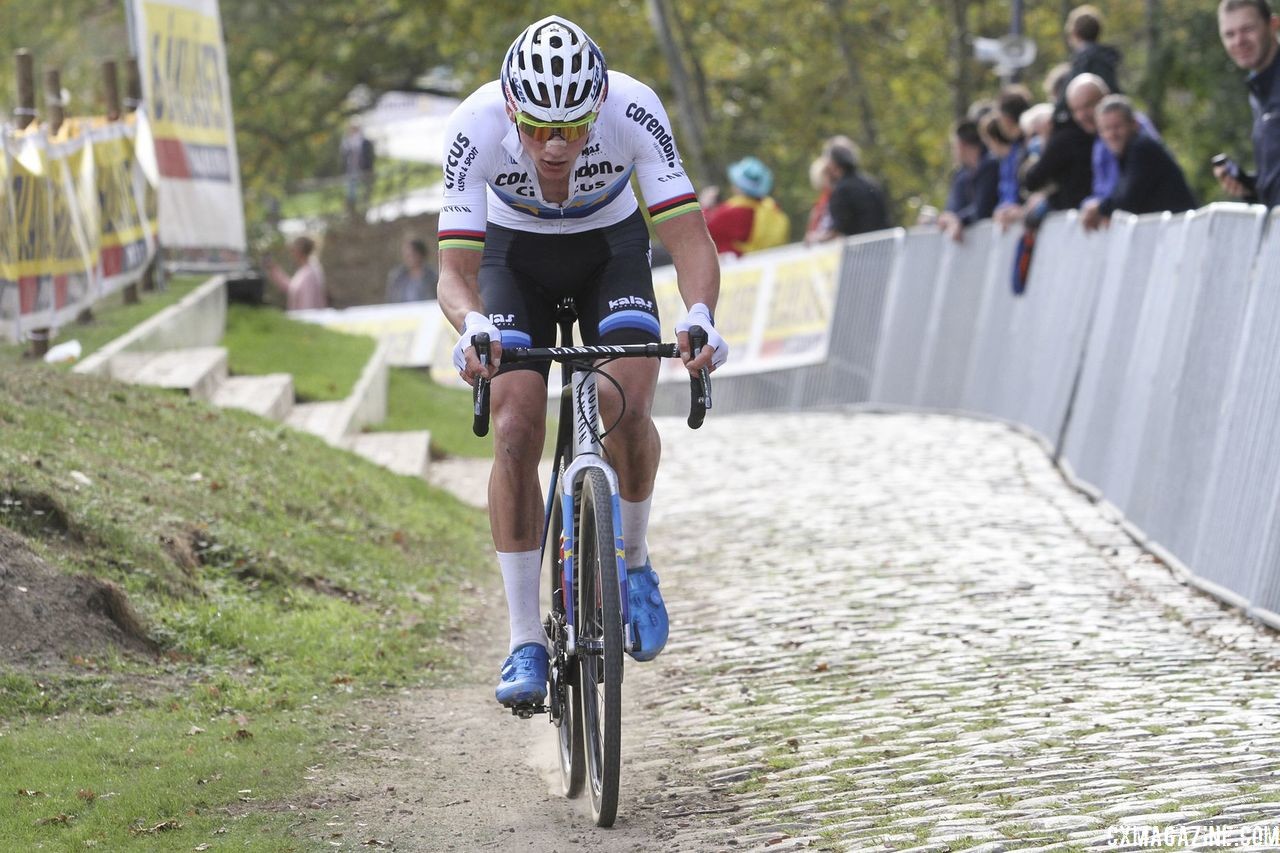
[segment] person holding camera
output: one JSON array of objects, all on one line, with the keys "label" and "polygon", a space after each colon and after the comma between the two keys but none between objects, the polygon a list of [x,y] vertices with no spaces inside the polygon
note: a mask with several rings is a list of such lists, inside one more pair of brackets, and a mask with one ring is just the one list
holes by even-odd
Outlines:
[{"label": "person holding camera", "polygon": [[1280,62],[1276,61],[1278,51],[1277,34],[1280,30],[1280,16],[1273,13],[1266,0],[1221,0],[1218,9],[1219,30],[1224,47],[1237,66],[1249,72],[1246,82],[1254,120],[1252,134],[1256,174],[1246,173],[1225,154],[1213,158],[1214,173],[1225,191],[1234,197],[1271,206],[1280,205]]}]

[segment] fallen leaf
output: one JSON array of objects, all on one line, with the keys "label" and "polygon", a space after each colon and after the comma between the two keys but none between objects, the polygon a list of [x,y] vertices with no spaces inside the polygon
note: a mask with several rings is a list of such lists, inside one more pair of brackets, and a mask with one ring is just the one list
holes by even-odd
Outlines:
[{"label": "fallen leaf", "polygon": [[93,486],[93,481],[88,476],[81,472],[73,469],[69,474],[70,478],[78,484],[86,487]]},{"label": "fallen leaf", "polygon": [[202,472],[195,472],[187,478],[190,482],[201,482],[204,478]]},{"label": "fallen leaf", "polygon": [[237,740],[249,740],[253,738],[253,733],[245,729],[238,729],[233,736]]},{"label": "fallen leaf", "polygon": [[90,789],[80,789],[77,793],[77,797],[88,802],[94,801],[97,797],[96,793]]},{"label": "fallen leaf", "polygon": [[168,820],[157,824],[149,828],[131,827],[129,831],[134,835],[151,835],[163,832],[177,830],[181,829],[183,825],[179,822],[175,820]]},{"label": "fallen leaf", "polygon": [[827,672],[829,669],[829,664],[825,662],[820,662],[814,666],[813,671],[816,672]]},{"label": "fallen leaf", "polygon": [[193,848],[194,851],[206,851],[211,849],[211,845],[207,843],[201,843]]},{"label": "fallen leaf", "polygon": [[350,684],[353,680],[350,676],[342,675],[334,677],[331,681],[331,684],[337,685]]},{"label": "fallen leaf", "polygon": [[17,792],[17,796],[36,797],[43,797],[47,795],[44,792],[36,790],[19,789]]},{"label": "fallen leaf", "polygon": [[192,725],[188,732],[187,731],[188,736],[192,736],[204,733],[205,729],[195,725]]},{"label": "fallen leaf", "polygon": [[371,838],[363,842],[363,846],[383,848],[384,847],[389,847],[391,843],[374,838]]},{"label": "fallen leaf", "polygon": [[63,813],[58,814],[60,815],[40,819],[35,822],[36,826],[56,824],[68,825],[74,816]]}]

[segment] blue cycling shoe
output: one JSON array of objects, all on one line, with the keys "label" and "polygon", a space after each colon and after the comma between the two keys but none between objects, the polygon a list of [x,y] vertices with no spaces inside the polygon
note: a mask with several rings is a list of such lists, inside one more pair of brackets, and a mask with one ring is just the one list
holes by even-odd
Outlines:
[{"label": "blue cycling shoe", "polygon": [[516,648],[505,661],[500,672],[500,680],[495,693],[498,702],[505,706],[542,703],[547,696],[548,654],[544,646],[534,643],[527,643]]},{"label": "blue cycling shoe", "polygon": [[662,596],[658,588],[659,578],[647,561],[642,567],[628,569],[628,601],[634,647],[629,653],[636,661],[643,662],[652,660],[661,652],[667,641],[669,630],[668,616]]}]

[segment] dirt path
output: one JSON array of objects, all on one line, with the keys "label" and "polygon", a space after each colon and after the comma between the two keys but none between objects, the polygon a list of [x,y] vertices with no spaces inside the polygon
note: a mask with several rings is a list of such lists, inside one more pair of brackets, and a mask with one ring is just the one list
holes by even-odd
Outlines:
[{"label": "dirt path", "polygon": [[[617,822],[611,830],[594,827],[586,795],[572,802],[561,796],[555,730],[544,716],[527,721],[517,720],[493,701],[495,672],[506,650],[505,606],[496,571],[491,586],[477,591],[468,633],[458,640],[471,651],[471,663],[454,687],[415,690],[358,704],[337,739],[361,757],[334,776],[318,778],[326,790],[318,800],[334,817],[316,821],[314,833],[344,849],[385,849],[416,851],[528,850],[533,851],[628,851],[653,849],[654,841],[670,837],[677,829],[665,815],[675,808],[668,786],[672,781],[665,759],[645,754],[640,739],[645,713],[637,698],[645,694],[643,682],[657,676],[629,678],[637,668],[629,668],[624,722],[632,728],[624,745],[624,781]],[[464,496],[481,494],[488,463],[436,462],[435,482]]]}]

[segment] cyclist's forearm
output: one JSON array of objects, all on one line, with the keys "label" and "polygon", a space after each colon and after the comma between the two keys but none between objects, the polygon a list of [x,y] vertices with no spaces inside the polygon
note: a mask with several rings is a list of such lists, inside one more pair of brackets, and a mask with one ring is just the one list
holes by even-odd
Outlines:
[{"label": "cyclist's forearm", "polygon": [[715,245],[706,229],[705,221],[699,211],[656,225],[657,234],[671,254],[677,273],[677,281],[681,296],[686,306],[703,303],[714,313],[718,298],[720,273]]},{"label": "cyclist's forearm", "polygon": [[483,313],[483,304],[479,295],[478,274],[481,255],[475,251],[458,249],[443,249],[441,253],[440,272],[437,287],[438,305],[448,321],[458,330],[462,329],[464,319],[469,312],[475,311]]}]

